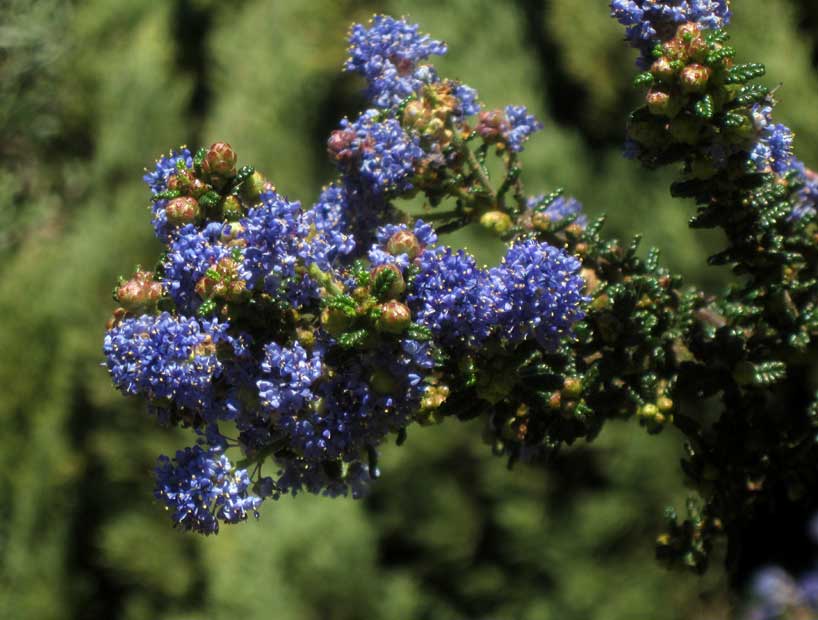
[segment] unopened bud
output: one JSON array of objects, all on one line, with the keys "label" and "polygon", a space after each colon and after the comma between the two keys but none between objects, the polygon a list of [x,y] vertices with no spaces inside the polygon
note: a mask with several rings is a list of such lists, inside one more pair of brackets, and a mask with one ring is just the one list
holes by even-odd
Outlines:
[{"label": "unopened bud", "polygon": [[110,330],[118,326],[127,315],[128,313],[126,309],[121,307],[115,309],[112,315],[109,319],[106,324],[106,329]]},{"label": "unopened bud", "polygon": [[575,399],[580,397],[582,393],[582,384],[580,379],[575,377],[567,377],[564,381],[562,392],[563,395],[567,398]]},{"label": "unopened bud", "polygon": [[242,247],[246,245],[246,241],[238,236],[244,231],[244,227],[238,222],[230,222],[222,228],[222,232],[219,239],[222,244],[229,246],[235,246]]},{"label": "unopened bud", "polygon": [[386,245],[387,252],[394,256],[402,254],[407,254],[410,260],[413,260],[422,253],[422,247],[416,235],[408,230],[400,230],[393,234],[388,241]]},{"label": "unopened bud", "polygon": [[509,124],[502,110],[488,110],[479,113],[478,117],[478,121],[475,129],[485,142],[490,143],[500,141],[505,133],[510,129]]},{"label": "unopened bud", "polygon": [[162,296],[162,287],[161,283],[154,280],[154,274],[151,272],[138,270],[132,278],[122,283],[115,291],[115,298],[127,311],[136,313],[137,312],[149,309],[154,306]]},{"label": "unopened bud", "polygon": [[671,105],[671,95],[667,92],[657,89],[651,89],[646,96],[647,105],[650,112],[655,115],[666,115],[670,109]]},{"label": "unopened bud", "polygon": [[198,202],[195,198],[188,196],[183,196],[172,199],[166,206],[165,211],[168,222],[174,225],[182,225],[194,222],[199,214],[199,206]]},{"label": "unopened bud", "polygon": [[657,78],[666,81],[671,80],[675,73],[675,68],[673,64],[666,56],[662,56],[654,62],[649,71]]},{"label": "unopened bud", "polygon": [[661,396],[663,397],[658,398],[656,403],[658,408],[661,412],[666,413],[672,410],[674,406],[673,401],[669,398],[665,396]]},{"label": "unopened bud", "polygon": [[327,152],[331,160],[337,162],[344,162],[351,158],[354,154],[351,148],[356,136],[354,131],[347,129],[333,131],[330,136],[327,142]]},{"label": "unopened bud", "polygon": [[202,170],[207,176],[222,179],[226,179],[235,175],[236,171],[237,156],[230,145],[224,142],[218,142],[211,145],[202,162]]},{"label": "unopened bud", "polygon": [[683,90],[688,93],[700,93],[706,90],[707,84],[711,74],[711,68],[695,63],[684,67],[680,74],[680,82]]},{"label": "unopened bud", "polygon": [[223,212],[224,218],[230,221],[234,221],[239,219],[243,216],[243,211],[241,203],[237,197],[229,194],[223,201]]},{"label": "unopened bud", "polygon": [[266,189],[267,180],[265,178],[262,174],[256,171],[243,182],[241,189],[241,195],[249,205],[255,205],[259,200],[261,195]]},{"label": "unopened bud", "polygon": [[332,336],[338,336],[351,327],[355,319],[346,313],[342,309],[338,308],[325,307],[322,311],[321,316],[321,322],[324,329]]},{"label": "unopened bud", "polygon": [[405,331],[411,323],[412,317],[410,309],[402,303],[392,300],[381,305],[381,314],[378,320],[378,328],[387,333],[399,334]]},{"label": "unopened bud", "polygon": [[480,224],[487,229],[499,235],[502,235],[508,232],[512,226],[512,221],[509,215],[502,211],[494,210],[484,213],[480,218]]},{"label": "unopened bud", "polygon": [[373,283],[377,281],[379,275],[387,271],[394,273],[394,278],[389,288],[385,293],[387,298],[394,299],[401,295],[405,291],[406,287],[405,281],[401,272],[398,266],[394,264],[383,264],[385,265],[380,265],[371,270],[370,274],[371,280]]}]

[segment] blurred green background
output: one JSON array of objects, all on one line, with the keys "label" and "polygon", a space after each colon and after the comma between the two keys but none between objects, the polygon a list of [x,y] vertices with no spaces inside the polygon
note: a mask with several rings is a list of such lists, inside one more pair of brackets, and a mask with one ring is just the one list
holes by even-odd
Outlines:
[{"label": "blurred green background", "polygon": [[[412,431],[405,448],[385,447],[382,479],[364,502],[303,496],[265,505],[261,521],[232,527],[207,540],[175,531],[153,498],[151,472],[156,455],[190,443],[190,437],[157,428],[138,402],[121,398],[108,382],[100,352],[115,277],[154,261],[159,247],[152,236],[141,170],[171,146],[226,140],[291,197],[310,203],[332,175],[324,156],[324,140],[341,116],[359,110],[361,81],[341,73],[347,25],[376,11],[406,15],[451,46],[440,72],[475,86],[488,106],[523,103],[545,121],[545,129],[525,150],[525,182],[532,192],[563,186],[585,203],[590,214],[609,213],[609,235],[643,232],[647,243],[662,247],[666,263],[709,290],[719,287],[724,273],[704,267],[703,258],[719,239],[686,230],[690,209],[669,200],[667,172],[645,173],[619,156],[625,118],[638,96],[629,88],[634,58],[602,0],[423,0],[380,2],[341,0],[85,0],[0,0],[0,582],[0,619],[41,620],[76,618],[144,620],[248,618],[304,619],[403,618],[458,619],[660,620],[725,617],[723,577],[717,567],[704,579],[666,572],[653,562],[652,550],[665,504],[682,505],[685,492],[678,482],[678,436],[649,437],[635,424],[610,424],[596,443],[567,450],[549,470],[520,466],[511,472],[481,443],[479,422]],[[744,0],[736,3],[733,35],[744,59],[766,62],[770,84],[781,82],[779,117],[798,133],[797,155],[818,164],[818,13],[813,0]],[[469,230],[458,238],[488,262],[497,249]]]}]

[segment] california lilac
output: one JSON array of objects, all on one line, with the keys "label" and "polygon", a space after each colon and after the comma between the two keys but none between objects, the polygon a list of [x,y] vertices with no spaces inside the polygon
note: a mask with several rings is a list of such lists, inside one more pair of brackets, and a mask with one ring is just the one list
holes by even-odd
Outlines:
[{"label": "california lilac", "polygon": [[472,116],[476,114],[480,111],[481,107],[478,100],[478,95],[476,90],[464,84],[458,83],[453,90],[453,95],[458,101],[458,110],[461,115],[466,116]]},{"label": "california lilac", "polygon": [[728,0],[611,0],[612,15],[621,24],[626,26],[626,35],[633,46],[639,48],[643,53],[642,63],[646,64],[654,45],[672,37],[680,24],[694,22],[707,29],[718,29],[728,25],[731,17]]},{"label": "california lilac", "polygon": [[383,15],[376,15],[372,19],[368,28],[359,23],[352,27],[349,38],[349,57],[344,66],[345,70],[359,73],[367,79],[368,85],[367,96],[374,105],[381,108],[389,108],[399,105],[401,101],[417,92],[423,84],[433,82],[437,79],[434,69],[427,65],[418,64],[434,55],[444,55],[447,49],[445,44],[420,34],[418,25],[409,24],[403,19],[397,19]]},{"label": "california lilac", "polygon": [[310,357],[297,341],[292,348],[283,347],[275,343],[270,343],[265,346],[265,356],[260,366],[262,378],[257,383],[262,409],[272,415],[287,414],[299,414],[303,408],[316,398],[310,387],[322,376],[322,363],[320,353],[315,350]]},{"label": "california lilac", "polygon": [[261,498],[248,493],[251,481],[246,470],[234,468],[225,454],[218,448],[204,449],[197,445],[178,451],[173,459],[164,456],[160,458],[156,473],[155,496],[164,503],[172,515],[174,523],[181,528],[205,534],[218,533],[219,522],[236,523],[245,520],[250,513],[258,517],[258,508],[262,502]]},{"label": "california lilac", "polygon": [[490,333],[492,328],[497,322],[494,305],[489,289],[488,272],[478,266],[474,258],[463,250],[453,251],[448,248],[425,249],[418,260],[417,273],[414,277],[408,297],[409,304],[420,323],[426,326],[443,342],[449,344],[461,343],[470,346],[478,346]]},{"label": "california lilac", "polygon": [[379,120],[379,111],[369,109],[353,122],[345,119],[341,122],[341,129],[333,133],[328,147],[340,170],[360,182],[361,186],[366,190],[377,195],[389,192],[402,192],[412,188],[410,180],[413,173],[415,162],[423,156],[423,152],[419,147],[417,138],[410,137],[402,128],[399,122],[393,119]]},{"label": "california lilac", "polygon": [[803,184],[801,188],[797,193],[795,197],[796,203],[790,217],[793,219],[802,220],[816,215],[816,209],[818,209],[818,175],[812,170],[807,168],[800,160],[793,158],[792,163],[792,169],[795,171],[798,182]]},{"label": "california lilac", "polygon": [[770,170],[782,175],[790,169],[793,155],[793,132],[783,124],[772,123],[772,105],[756,105],[753,109],[752,117],[755,126],[759,133],[758,140],[750,152],[750,160],[759,172]]},{"label": "california lilac", "polygon": [[[602,236],[603,217],[589,223],[579,202],[560,193],[532,197],[526,191],[521,160],[525,142],[543,126],[521,105],[482,109],[473,88],[438,75],[428,61],[446,48],[405,21],[381,15],[351,30],[348,69],[368,79],[369,108],[331,133],[325,148],[337,172],[309,211],[278,193],[260,171],[241,165],[231,146],[220,141],[191,155],[186,149],[162,158],[146,179],[155,197],[152,216],[165,250],[156,268],[119,281],[103,348],[113,384],[125,394],[142,396],[163,422],[192,428],[205,442],[159,462],[156,493],[181,528],[209,534],[256,513],[262,497],[301,493],[359,497],[379,474],[379,453],[390,439],[403,444],[415,425],[481,416],[486,443],[510,462],[536,458],[598,435],[607,420],[633,417],[652,434],[674,424],[692,447],[684,453],[683,475],[702,502],[689,501],[687,521],[667,511],[667,532],[658,537],[657,556],[669,563],[704,571],[716,536],[728,535],[728,555],[740,556],[736,533],[747,530],[759,506],[770,508],[784,496],[796,502],[802,481],[813,480],[818,451],[814,441],[815,409],[803,384],[818,335],[815,233],[816,175],[792,156],[792,132],[773,121],[773,95],[754,81],[765,71],[759,64],[737,64],[723,28],[731,17],[726,0],[614,0],[610,8],[644,58],[637,86],[645,89],[644,104],[628,120],[628,152],[648,167],[681,163],[673,194],[695,200],[694,228],[720,227],[727,246],[709,259],[744,278],[722,295],[705,294],[662,266],[658,250],[639,251],[638,238],[622,242]],[[507,245],[500,265],[482,267],[468,251],[447,246],[447,234],[475,224]],[[679,407],[708,397],[714,410],[704,422],[691,407]],[[246,463],[247,470],[232,467],[226,452]]]},{"label": "california lilac", "polygon": [[505,110],[509,128],[504,136],[510,150],[516,152],[522,151],[524,142],[534,133],[542,129],[543,125],[534,116],[529,114],[525,106],[516,106],[508,105]]},{"label": "california lilac", "polygon": [[542,225],[548,227],[558,225],[570,218],[572,223],[582,228],[587,227],[587,217],[583,212],[582,204],[575,198],[561,194],[552,198],[546,203],[546,196],[542,195],[529,198],[527,205],[532,212],[532,219],[535,226]]},{"label": "california lilac", "polygon": [[184,169],[189,169],[193,167],[193,162],[191,153],[186,147],[181,147],[177,150],[171,150],[169,155],[161,157],[155,164],[154,170],[146,172],[143,179],[150,189],[153,194],[158,194],[168,190],[168,179],[178,171],[180,166]]},{"label": "california lilac", "polygon": [[554,348],[562,337],[568,333],[573,325],[584,316],[583,306],[587,299],[583,296],[584,280],[579,274],[581,263],[576,258],[553,246],[532,240],[527,240],[513,245],[498,267],[491,269],[490,276],[496,291],[498,321],[507,331],[502,335],[513,341],[518,341],[533,337],[546,349]]},{"label": "california lilac", "polygon": [[[166,312],[157,316],[145,315],[135,318],[127,318],[105,335],[104,350],[109,371],[116,387],[125,394],[140,395],[152,401],[165,401],[172,400],[183,406],[193,409],[201,409],[209,403],[211,396],[212,380],[219,375],[222,365],[216,354],[212,331],[207,329],[194,318],[176,319]],[[213,326],[218,330],[218,323]]]}]

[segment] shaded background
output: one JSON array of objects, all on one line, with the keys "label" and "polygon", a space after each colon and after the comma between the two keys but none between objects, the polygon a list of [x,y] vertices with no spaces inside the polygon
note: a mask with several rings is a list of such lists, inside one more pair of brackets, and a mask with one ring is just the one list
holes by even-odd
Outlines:
[{"label": "shaded background", "polygon": [[[170,146],[226,140],[291,197],[310,203],[331,175],[323,143],[340,116],[359,111],[361,81],[341,73],[347,25],[376,11],[405,14],[451,47],[439,70],[477,88],[487,106],[523,103],[545,121],[545,130],[527,145],[525,183],[532,192],[564,187],[586,204],[589,214],[609,213],[609,235],[643,231],[647,243],[662,247],[666,264],[713,291],[721,284],[724,272],[704,267],[703,258],[719,239],[686,230],[690,209],[670,201],[667,173],[645,173],[619,156],[625,118],[638,97],[630,88],[634,57],[602,0],[416,0],[401,2],[242,0],[90,0],[72,3],[49,0],[0,0],[0,618],[41,620],[76,618],[147,620],[247,618],[334,619],[357,618],[659,620],[724,617],[723,577],[717,567],[704,579],[664,571],[651,559],[664,505],[684,503],[685,491],[678,482],[678,435],[647,436],[636,424],[609,424],[598,442],[566,451],[550,471],[520,466],[512,472],[481,443],[479,422],[413,430],[404,449],[384,448],[381,480],[364,502],[303,496],[265,505],[261,521],[226,528],[207,540],[177,532],[152,497],[151,471],[157,454],[191,442],[190,437],[157,428],[139,404],[115,393],[100,362],[104,324],[113,306],[109,293],[117,275],[130,273],[135,263],[152,265],[159,248],[152,236],[141,170]],[[812,0],[741,0],[735,3],[734,38],[743,59],[766,62],[770,84],[781,82],[779,115],[798,135],[797,154],[809,164],[818,164],[818,12]],[[498,249],[473,230],[456,238],[490,262]]]}]

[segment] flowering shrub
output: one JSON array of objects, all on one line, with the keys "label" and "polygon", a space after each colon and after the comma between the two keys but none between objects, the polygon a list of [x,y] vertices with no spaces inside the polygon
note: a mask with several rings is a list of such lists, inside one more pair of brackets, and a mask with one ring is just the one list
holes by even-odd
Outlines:
[{"label": "flowering shrub", "polygon": [[[194,152],[179,147],[144,176],[153,195],[152,214],[156,235],[167,247],[153,271],[139,270],[115,289],[116,308],[103,345],[113,383],[124,393],[142,396],[160,422],[192,428],[198,437],[194,446],[159,460],[156,492],[178,526],[208,534],[257,512],[262,500],[300,492],[359,496],[378,475],[378,448],[391,436],[403,444],[412,425],[481,417],[493,452],[514,461],[542,459],[579,440],[592,441],[607,420],[635,416],[651,434],[671,425],[686,437],[682,474],[697,493],[681,521],[669,510],[667,531],[657,541],[660,558],[704,570],[715,536],[725,534],[734,554],[754,513],[782,500],[797,502],[815,485],[818,406],[806,378],[818,331],[815,209],[818,177],[793,156],[793,132],[772,120],[773,94],[756,81],[764,66],[738,63],[725,31],[730,15],[726,0],[613,0],[611,8],[639,55],[636,86],[646,89],[645,104],[630,117],[625,153],[649,167],[679,163],[680,175],[671,191],[698,204],[691,227],[723,229],[728,245],[708,262],[731,266],[738,279],[721,297],[710,298],[661,266],[657,249],[638,255],[638,237],[626,244],[602,236],[603,220],[589,222],[577,200],[562,195],[528,196],[519,175],[526,142],[542,125],[521,105],[487,110],[472,87],[439,75],[429,61],[447,48],[404,20],[383,16],[352,28],[346,70],[364,77],[369,108],[353,120],[343,119],[327,141],[327,154],[339,172],[310,209],[279,194],[269,180],[221,142]],[[438,237],[476,221],[508,243],[505,257],[497,267],[482,267],[468,252],[447,247]],[[425,201],[424,215],[415,220],[400,209],[401,201],[419,196]],[[717,396],[722,405],[714,420],[689,404]]]}]

